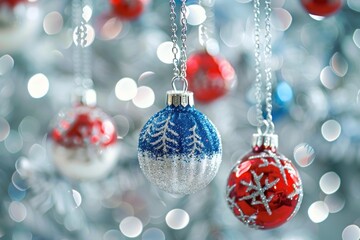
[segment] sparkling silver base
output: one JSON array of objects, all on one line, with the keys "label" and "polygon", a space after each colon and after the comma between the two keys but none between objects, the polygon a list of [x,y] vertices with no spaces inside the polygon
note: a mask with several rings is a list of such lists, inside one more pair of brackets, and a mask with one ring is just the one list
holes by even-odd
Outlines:
[{"label": "sparkling silver base", "polygon": [[172,90],[167,92],[167,105],[170,106],[172,105],[176,107],[180,105],[184,107],[189,106],[193,106],[194,104],[194,100],[193,93],[188,91],[178,91]]}]

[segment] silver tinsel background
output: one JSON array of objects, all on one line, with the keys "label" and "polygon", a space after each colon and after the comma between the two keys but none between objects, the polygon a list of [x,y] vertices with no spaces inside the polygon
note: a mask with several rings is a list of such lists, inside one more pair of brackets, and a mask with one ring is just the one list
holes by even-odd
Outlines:
[{"label": "silver tinsel background", "polygon": [[[252,84],[254,79],[253,52],[253,20],[252,3],[248,0],[217,0],[214,4],[210,21],[215,25],[211,34],[214,39],[212,49],[218,51],[232,63],[237,72],[238,82],[227,96],[211,104],[202,105],[198,103],[197,107],[211,118],[222,134],[224,152],[222,165],[216,178],[206,189],[196,194],[182,198],[174,197],[151,186],[140,171],[137,159],[137,142],[139,131],[148,118],[164,106],[165,91],[171,88],[172,66],[163,62],[170,54],[158,47],[169,39],[168,1],[154,0],[148,5],[144,14],[137,21],[125,22],[113,19],[104,25],[102,16],[111,10],[106,0],[95,0],[92,22],[96,36],[91,46],[92,52],[91,66],[95,88],[98,94],[98,105],[114,117],[120,134],[118,163],[108,177],[98,182],[72,182],[59,174],[52,163],[47,138],[50,123],[59,110],[70,105],[70,97],[74,84],[73,78],[71,1],[36,0],[26,6],[21,5],[15,9],[15,18],[6,8],[0,11],[0,239],[27,240],[64,239],[104,240],[127,239],[158,240],[240,240],[272,240],[360,240],[360,142],[358,92],[360,88],[360,0],[345,0],[343,9],[333,16],[323,19],[313,19],[302,7],[299,0],[272,0],[274,95],[274,117],[280,139],[280,151],[293,160],[303,178],[304,200],[299,212],[293,220],[278,229],[267,231],[257,231],[246,228],[233,216],[224,199],[226,181],[230,169],[240,156],[250,149],[251,135],[255,130],[254,103]],[[190,26],[188,44],[189,54],[199,48],[198,26]],[[192,7],[191,18],[201,13],[198,8]]]}]

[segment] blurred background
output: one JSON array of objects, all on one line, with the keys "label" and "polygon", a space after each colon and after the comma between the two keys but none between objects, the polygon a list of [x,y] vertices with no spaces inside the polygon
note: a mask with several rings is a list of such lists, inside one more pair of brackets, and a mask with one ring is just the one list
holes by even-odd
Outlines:
[{"label": "blurred background", "polygon": [[127,239],[158,240],[236,240],[240,239],[257,240],[319,240],[328,239],[360,240],[360,109],[358,101],[360,66],[360,0],[344,0],[336,13],[326,17],[310,15],[311,9],[306,9],[299,0],[272,0],[272,16],[273,54],[272,58],[274,115],[276,130],[280,138],[279,151],[292,160],[299,171],[303,181],[304,199],[298,214],[288,223],[277,229],[266,231],[252,230],[241,224],[227,207],[225,199],[225,186],[230,169],[242,155],[250,150],[251,136],[256,130],[254,99],[253,16],[252,3],[248,0],[208,0],[199,5],[198,1],[188,1],[188,55],[203,51],[202,43],[205,29],[208,52],[227,60],[235,70],[237,77],[222,97],[196,103],[196,107],[212,120],[222,134],[223,150],[223,161],[217,176],[206,189],[190,196],[180,197],[167,194],[150,185],[140,170],[137,158],[137,143],[140,130],[150,116],[164,107],[166,91],[171,89],[172,65],[169,19],[169,3],[163,0],[139,1],[141,9],[127,15],[115,7],[116,1],[92,0],[92,14],[88,34],[88,48],[91,52],[87,68],[92,70],[93,88],[97,91],[98,106],[113,118],[121,138],[117,143],[116,164],[106,176],[96,181],[77,181],[66,177],[55,167],[47,135],[55,118],[60,110],[71,106],[70,98],[75,86],[74,75],[73,38],[72,1],[31,0],[27,1],[0,0],[0,239],[27,240],[68,239],[104,240]]}]

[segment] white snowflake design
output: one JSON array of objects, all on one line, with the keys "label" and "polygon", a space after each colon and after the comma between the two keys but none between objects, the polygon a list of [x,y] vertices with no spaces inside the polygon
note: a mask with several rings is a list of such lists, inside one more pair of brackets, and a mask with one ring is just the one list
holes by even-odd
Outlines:
[{"label": "white snowflake design", "polygon": [[[287,182],[286,174],[285,170],[292,170],[292,168],[286,164],[285,166],[282,164],[280,158],[276,154],[269,150],[265,150],[265,151],[258,155],[256,155],[249,157],[250,160],[253,159],[259,158],[264,162],[258,166],[261,167],[266,167],[270,165],[272,165],[278,168],[286,185],[288,185],[288,180]],[[275,162],[270,162],[265,158],[273,158]],[[285,159],[283,160],[288,161],[290,161],[291,160]]]},{"label": "white snowflake design", "polygon": [[189,130],[192,134],[190,136],[186,137],[186,139],[190,139],[191,141],[187,146],[191,147],[191,151],[190,154],[192,155],[196,153],[196,151],[201,152],[201,151],[204,146],[205,145],[201,142],[201,138],[196,132],[197,125],[196,124],[191,128]]},{"label": "white snowflake design", "polygon": [[[266,178],[265,180],[265,184],[263,187],[261,184],[261,180],[264,174],[265,173],[260,173],[262,174],[258,175],[252,169],[251,173],[253,177],[254,183],[251,180],[248,184],[248,182],[242,180],[240,183],[243,185],[247,187],[246,192],[250,192],[250,191],[254,190],[250,195],[246,196],[243,197],[238,200],[241,200],[239,201],[252,199],[251,205],[255,205],[262,204],[265,208],[268,214],[271,216],[272,212],[270,208],[269,203],[275,195],[272,195],[267,198],[265,194],[265,192],[275,186],[280,180],[279,178],[278,178],[271,182]],[[260,200],[256,200],[259,196]]]},{"label": "white snowflake design", "polygon": [[297,183],[293,184],[294,190],[293,192],[289,194],[287,198],[292,200],[295,196],[299,195],[300,197],[302,194],[302,187],[301,182],[295,182]]},{"label": "white snowflake design", "polygon": [[169,115],[167,119],[166,119],[155,124],[160,126],[155,128],[155,133],[150,136],[153,138],[157,138],[157,140],[149,143],[154,146],[156,150],[158,150],[162,149],[163,152],[166,153],[171,149],[176,151],[178,150],[174,147],[171,146],[167,143],[173,143],[176,147],[179,143],[172,138],[168,136],[168,134],[173,136],[174,137],[178,137],[179,135],[178,133],[171,129],[171,126],[175,126],[175,124],[170,121],[171,115]]},{"label": "white snowflake design", "polygon": [[230,195],[236,185],[234,183],[234,185],[226,187],[226,199],[228,204],[231,209],[235,208],[240,214],[241,215],[236,215],[237,218],[246,225],[252,228],[258,229],[263,228],[263,227],[256,224],[257,214],[258,213],[255,213],[249,216],[249,215],[244,214],[242,210],[240,208],[235,201],[235,197],[230,198]]}]

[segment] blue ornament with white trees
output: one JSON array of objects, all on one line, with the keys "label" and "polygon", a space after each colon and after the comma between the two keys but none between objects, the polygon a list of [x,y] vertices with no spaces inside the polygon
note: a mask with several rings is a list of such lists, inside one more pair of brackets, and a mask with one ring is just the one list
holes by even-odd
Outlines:
[{"label": "blue ornament with white trees", "polygon": [[140,134],[138,149],[138,156],[141,169],[150,182],[165,191],[174,194],[184,195],[196,192],[206,187],[214,178],[220,166],[222,154],[222,147],[219,133],[211,121],[203,114],[193,107],[193,93],[186,91],[169,91],[167,94],[167,107],[160,111],[150,118],[144,126]]}]

